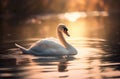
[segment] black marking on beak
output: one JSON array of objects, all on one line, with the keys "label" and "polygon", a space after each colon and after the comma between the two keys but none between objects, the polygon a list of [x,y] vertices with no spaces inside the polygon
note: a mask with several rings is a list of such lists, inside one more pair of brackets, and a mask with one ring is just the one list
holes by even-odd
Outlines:
[{"label": "black marking on beak", "polygon": [[68,30],[65,26],[64,28],[64,33],[68,36],[70,36],[68,32],[67,33]]},{"label": "black marking on beak", "polygon": [[64,28],[64,31],[68,31],[68,29],[66,28]]}]

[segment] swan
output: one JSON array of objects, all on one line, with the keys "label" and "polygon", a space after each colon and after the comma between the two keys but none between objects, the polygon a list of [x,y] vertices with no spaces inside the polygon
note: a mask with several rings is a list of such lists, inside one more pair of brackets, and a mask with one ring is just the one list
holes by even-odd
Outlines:
[{"label": "swan", "polygon": [[59,40],[59,42],[56,41],[50,38],[43,39],[38,41],[31,46],[29,47],[31,48],[27,49],[23,47],[18,44],[15,43],[15,44],[19,49],[20,47],[20,49],[23,53],[24,54],[30,54],[38,56],[61,56],[68,55],[66,56],[75,55],[77,54],[77,50],[71,45],[66,41],[63,35],[63,33],[68,36],[70,36],[68,32],[66,31],[68,31],[67,27],[63,24],[58,24],[57,28],[56,29],[57,37]]}]

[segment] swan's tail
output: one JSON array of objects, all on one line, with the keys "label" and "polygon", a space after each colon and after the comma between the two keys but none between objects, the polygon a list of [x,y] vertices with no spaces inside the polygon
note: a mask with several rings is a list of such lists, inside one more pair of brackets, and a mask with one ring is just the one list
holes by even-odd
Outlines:
[{"label": "swan's tail", "polygon": [[20,49],[24,54],[28,54],[29,53],[28,49],[25,48],[15,43],[15,46],[19,48],[20,48]]}]

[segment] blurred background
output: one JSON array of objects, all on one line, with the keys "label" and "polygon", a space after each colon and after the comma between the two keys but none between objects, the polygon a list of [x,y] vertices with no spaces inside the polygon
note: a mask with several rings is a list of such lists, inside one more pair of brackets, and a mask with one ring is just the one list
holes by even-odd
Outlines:
[{"label": "blurred background", "polygon": [[[99,79],[120,79],[120,6],[120,0],[0,0],[0,56],[0,79],[62,79]],[[65,37],[67,41],[77,49],[78,53],[75,57],[66,59],[61,57],[61,58],[43,57],[23,54],[15,45],[15,43],[19,44],[24,47],[27,48],[38,40],[45,38],[52,37],[56,37],[56,28],[59,23],[63,23],[69,28],[70,37]]]},{"label": "blurred background", "polygon": [[71,35],[72,36],[76,38],[82,37],[99,38],[109,40],[112,42],[119,42],[120,38],[119,39],[120,34],[119,27],[120,26],[119,19],[120,19],[119,16],[120,12],[119,7],[120,1],[118,0],[72,0],[0,0],[1,5],[0,16],[0,23],[1,21],[0,30],[0,43],[10,42],[12,41],[13,42],[16,40],[22,40],[36,38],[41,38],[51,36],[56,36],[55,33],[55,29],[58,23],[64,23],[69,27]]}]

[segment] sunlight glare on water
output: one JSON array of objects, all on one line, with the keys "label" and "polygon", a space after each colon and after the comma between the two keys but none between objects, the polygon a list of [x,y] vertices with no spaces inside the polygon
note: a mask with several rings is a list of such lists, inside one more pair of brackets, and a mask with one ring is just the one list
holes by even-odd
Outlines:
[{"label": "sunlight glare on water", "polygon": [[83,18],[87,17],[87,14],[84,12],[72,12],[70,13],[65,13],[64,15],[65,19],[67,19],[69,21],[74,22],[78,20],[79,18]]},{"label": "sunlight glare on water", "polygon": [[66,13],[64,14],[64,18],[71,22],[75,22],[76,21],[80,18],[85,18],[91,16],[108,16],[108,13],[104,11],[94,11],[90,12],[72,12]]}]

